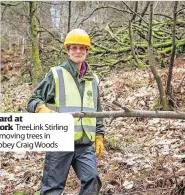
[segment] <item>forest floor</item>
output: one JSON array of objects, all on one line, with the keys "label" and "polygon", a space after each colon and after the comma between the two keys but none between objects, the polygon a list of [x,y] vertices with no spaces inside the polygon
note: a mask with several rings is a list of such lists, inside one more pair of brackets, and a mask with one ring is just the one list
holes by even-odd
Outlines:
[{"label": "forest floor", "polygon": [[[110,123],[110,119],[104,119],[105,129],[105,151],[103,157],[97,159],[97,164],[99,173],[102,183],[101,194],[118,195],[116,194],[133,195],[165,195],[169,194],[173,195],[177,194],[182,195],[185,193],[185,120],[167,119],[127,118],[117,118]],[[115,99],[128,108],[144,110],[152,110],[154,107],[154,103],[158,97],[158,91],[157,86],[149,70],[140,70],[133,68],[114,69],[114,70],[100,82],[100,93],[103,110],[109,111],[121,109],[112,103]],[[0,187],[2,195],[32,195],[40,189],[40,183],[42,178],[45,152],[1,152],[1,156],[0,179],[1,177]],[[3,112],[17,112],[18,105],[25,105],[33,90],[29,84],[20,82],[20,78],[15,74],[4,80],[1,87],[2,101],[0,107]],[[185,56],[175,60],[175,65],[173,75],[173,93],[175,101],[176,110],[185,111],[185,80],[179,90],[177,89],[185,72]],[[70,171],[65,190],[65,194],[77,194],[79,191],[80,184],[72,168]],[[159,70],[163,80],[166,80],[167,67]]]}]

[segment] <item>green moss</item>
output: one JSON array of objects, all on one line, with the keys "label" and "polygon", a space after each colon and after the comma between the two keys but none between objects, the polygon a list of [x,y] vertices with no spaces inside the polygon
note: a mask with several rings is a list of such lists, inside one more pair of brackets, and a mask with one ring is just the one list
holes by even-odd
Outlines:
[{"label": "green moss", "polygon": [[176,45],[177,49],[178,48],[182,46],[185,46],[185,39],[181,41],[179,41]]},{"label": "green moss", "polygon": [[161,78],[159,74],[158,73],[156,78],[157,82],[160,82],[161,80]]},{"label": "green moss", "polygon": [[118,138],[114,136],[109,136],[111,137],[105,138],[105,143],[107,147],[111,149],[116,149],[114,150],[119,149],[121,148],[121,142],[120,138]]},{"label": "green moss", "polygon": [[154,110],[161,110],[162,107],[161,106],[159,98],[156,98],[154,101],[153,111]]},{"label": "green moss", "polygon": [[122,37],[121,42],[123,42],[123,43],[129,40],[129,34],[126,34]]},{"label": "green moss", "polygon": [[157,51],[157,54],[166,54],[171,52],[172,48],[173,47],[167,47],[169,48],[165,48],[165,49],[161,51]]},{"label": "green moss", "polygon": [[17,192],[13,195],[28,195],[26,193],[22,192]]},{"label": "green moss", "polygon": [[145,69],[146,68],[145,64],[141,61],[139,61],[138,68],[141,69]]}]

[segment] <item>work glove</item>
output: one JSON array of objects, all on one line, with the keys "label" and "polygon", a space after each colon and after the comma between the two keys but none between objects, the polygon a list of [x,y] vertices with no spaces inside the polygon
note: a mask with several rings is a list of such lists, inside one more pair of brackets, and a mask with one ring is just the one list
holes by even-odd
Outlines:
[{"label": "work glove", "polygon": [[37,107],[35,111],[37,113],[56,113],[56,112],[48,108],[47,108],[45,104],[42,104],[38,106]]},{"label": "work glove", "polygon": [[104,151],[103,136],[99,135],[97,137],[96,135],[95,141],[95,145],[96,155],[99,157],[101,157]]}]

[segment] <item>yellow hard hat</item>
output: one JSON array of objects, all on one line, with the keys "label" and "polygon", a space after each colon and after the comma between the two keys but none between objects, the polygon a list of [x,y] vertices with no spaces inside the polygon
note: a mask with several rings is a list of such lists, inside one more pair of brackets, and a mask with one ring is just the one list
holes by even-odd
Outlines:
[{"label": "yellow hard hat", "polygon": [[65,40],[64,45],[65,50],[69,45],[74,44],[80,44],[85,45],[89,50],[91,46],[90,39],[89,35],[83,30],[81,29],[74,29],[68,33]]}]

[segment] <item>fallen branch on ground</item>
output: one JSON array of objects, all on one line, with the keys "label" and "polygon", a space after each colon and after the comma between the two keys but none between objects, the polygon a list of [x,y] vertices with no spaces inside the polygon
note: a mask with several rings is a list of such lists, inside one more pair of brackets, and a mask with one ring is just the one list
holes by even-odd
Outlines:
[{"label": "fallen branch on ground", "polygon": [[[128,108],[123,111],[112,111],[94,112],[79,112],[71,113],[73,117],[78,118],[78,117],[81,118],[85,117],[94,118],[110,118],[127,117],[133,117],[150,118],[156,118],[181,119],[185,119],[185,112],[169,111],[155,111],[137,110],[133,110]],[[22,112],[27,112],[24,107],[20,107],[20,110],[24,111]]]},{"label": "fallen branch on ground", "polygon": [[129,112],[121,111],[113,111],[95,112],[89,112],[71,113],[73,116],[74,117],[79,117],[102,118],[110,118],[127,117],[133,117],[150,118],[160,118],[177,119],[185,119],[185,112],[166,111],[155,111],[137,110],[129,110]]}]

